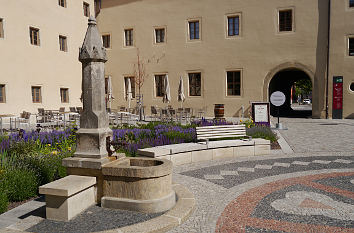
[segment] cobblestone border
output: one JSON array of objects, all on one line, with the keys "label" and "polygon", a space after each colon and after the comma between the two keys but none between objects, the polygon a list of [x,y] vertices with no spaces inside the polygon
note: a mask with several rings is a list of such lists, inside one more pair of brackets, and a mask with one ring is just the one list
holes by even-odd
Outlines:
[{"label": "cobblestone border", "polygon": [[[142,222],[120,228],[112,229],[111,230],[99,231],[102,233],[126,233],[130,232],[139,233],[165,232],[170,230],[178,226],[187,220],[189,216],[194,212],[195,206],[196,201],[193,193],[183,185],[179,184],[173,184],[172,186],[177,196],[177,200],[176,204],[173,208],[162,215],[144,222]],[[0,229],[0,232],[12,233],[27,232],[20,230],[9,228]],[[26,229],[31,226],[26,226],[26,223],[22,221],[20,225]],[[29,225],[33,225],[33,223],[29,223]]]},{"label": "cobblestone border", "polygon": [[173,184],[173,188],[176,193],[177,197],[177,201],[175,206],[164,214],[156,218],[147,221],[124,227],[116,229],[105,231],[101,231],[101,233],[127,233],[132,232],[136,233],[141,232],[147,233],[158,232],[165,232],[181,224],[188,219],[189,216],[191,215],[195,208],[195,199],[193,193],[189,191],[186,187],[180,184]]}]

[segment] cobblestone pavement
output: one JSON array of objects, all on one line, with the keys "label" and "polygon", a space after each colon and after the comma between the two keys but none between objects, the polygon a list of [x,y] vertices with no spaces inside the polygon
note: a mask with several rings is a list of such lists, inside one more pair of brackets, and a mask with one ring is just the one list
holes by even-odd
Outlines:
[{"label": "cobblestone pavement", "polygon": [[284,138],[295,152],[319,152],[323,151],[326,152],[330,151],[334,152],[345,151],[354,151],[354,120],[347,119],[343,120],[310,119],[301,119],[281,118],[280,120],[289,130],[282,130],[281,133]]},{"label": "cobblestone pavement", "polygon": [[[280,119],[288,129],[280,132],[295,153],[286,155],[278,151],[273,151],[272,155],[240,158],[230,160],[210,161],[202,163],[179,166],[174,168],[174,182],[183,184],[193,192],[197,201],[196,209],[189,219],[183,224],[169,232],[354,232],[354,120],[344,120]],[[341,140],[336,140],[337,136]]]}]

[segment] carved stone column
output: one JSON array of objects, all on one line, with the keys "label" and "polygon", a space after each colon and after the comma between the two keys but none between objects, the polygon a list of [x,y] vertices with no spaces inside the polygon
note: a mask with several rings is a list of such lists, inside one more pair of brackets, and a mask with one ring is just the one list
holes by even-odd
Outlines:
[{"label": "carved stone column", "polygon": [[94,18],[90,17],[84,42],[80,50],[79,60],[82,64],[82,81],[83,103],[83,111],[80,118],[80,129],[78,130],[77,147],[75,155],[77,157],[101,159],[108,156],[106,148],[106,136],[112,136],[112,130],[109,128],[108,117],[106,110],[105,96],[104,63],[107,61],[105,48],[103,46],[101,37],[96,26],[96,22]]},{"label": "carved stone column", "polygon": [[104,63],[107,61],[105,48],[103,46],[101,36],[97,28],[95,18],[91,16],[88,23],[88,27],[84,41],[79,54],[79,60],[82,64],[82,75],[83,109],[80,119],[80,128],[77,132],[77,147],[73,157],[64,159],[63,166],[67,167],[67,173],[72,175],[97,176],[97,201],[99,202],[102,195],[102,185],[103,181],[101,169],[103,165],[115,159],[115,157],[108,157],[106,138],[113,135],[112,131],[109,127],[108,115],[106,111],[105,94],[104,67]]}]

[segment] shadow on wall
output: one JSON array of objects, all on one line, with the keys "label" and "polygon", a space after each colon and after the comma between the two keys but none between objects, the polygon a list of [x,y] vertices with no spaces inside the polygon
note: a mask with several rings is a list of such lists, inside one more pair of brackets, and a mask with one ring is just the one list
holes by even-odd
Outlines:
[{"label": "shadow on wall", "polygon": [[[244,118],[247,118],[251,116],[251,105],[250,105],[246,108],[244,108]],[[242,117],[242,107],[240,107],[233,115],[233,117]]]},{"label": "shadow on wall", "polygon": [[120,1],[114,0],[105,0],[103,1],[102,2],[101,9],[117,6],[124,5],[140,1],[143,1],[141,0],[118,0]]},{"label": "shadow on wall", "polygon": [[354,113],[351,114],[344,118],[347,119],[354,119]]}]

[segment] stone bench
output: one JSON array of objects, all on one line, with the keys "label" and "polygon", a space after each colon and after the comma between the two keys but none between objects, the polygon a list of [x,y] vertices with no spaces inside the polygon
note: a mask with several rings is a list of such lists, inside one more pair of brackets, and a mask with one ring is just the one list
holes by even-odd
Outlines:
[{"label": "stone bench", "polygon": [[45,195],[46,205],[46,218],[49,219],[59,221],[69,221],[77,215],[89,207],[95,204],[95,193],[96,177],[70,175],[63,178],[39,187],[39,193]]},{"label": "stone bench", "polygon": [[149,157],[162,158],[168,159],[172,161],[174,165],[179,165],[196,162],[220,159],[228,158],[232,158],[244,156],[248,156],[263,155],[270,154],[270,141],[263,139],[257,138],[250,140],[246,139],[242,140],[231,140],[213,141],[209,141],[208,144],[204,143],[186,143],[167,145],[154,147],[150,148],[140,149],[137,151],[139,156]]}]

